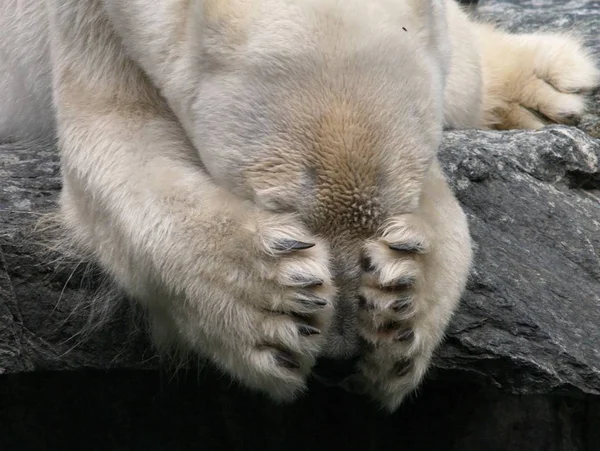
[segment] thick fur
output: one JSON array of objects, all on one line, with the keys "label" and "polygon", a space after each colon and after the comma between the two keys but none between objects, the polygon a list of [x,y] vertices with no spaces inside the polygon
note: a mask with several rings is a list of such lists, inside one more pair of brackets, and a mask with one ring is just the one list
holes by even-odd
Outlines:
[{"label": "thick fur", "polygon": [[243,384],[285,401],[301,393],[318,357],[357,358],[356,372],[342,383],[350,389],[365,392],[392,411],[420,383],[463,291],[471,262],[471,246],[466,218],[444,179],[436,155],[443,127],[539,128],[549,121],[572,123],[585,110],[585,93],[599,84],[599,71],[577,38],[564,34],[513,35],[471,20],[453,1],[423,0],[4,0],[0,6],[0,99],[0,140],[21,139],[57,131],[64,184],[60,205],[62,219],[72,241],[95,259],[117,284],[147,309],[157,346],[186,348],[206,358]]}]

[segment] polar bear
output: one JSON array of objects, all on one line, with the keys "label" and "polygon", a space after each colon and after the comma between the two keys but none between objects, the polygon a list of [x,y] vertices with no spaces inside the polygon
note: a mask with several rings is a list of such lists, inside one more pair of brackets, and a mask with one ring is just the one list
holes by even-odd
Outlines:
[{"label": "polar bear", "polygon": [[[420,384],[464,289],[471,262],[471,244],[466,218],[445,180],[436,156],[443,128],[538,128],[549,122],[571,123],[585,111],[587,93],[599,84],[600,72],[578,38],[565,34],[511,34],[472,19],[451,0],[49,0],[4,0],[0,8],[0,99],[0,139],[25,139],[56,132],[60,151],[63,185],[59,214],[70,239],[100,265],[117,285],[146,308],[156,346],[163,349],[174,346],[204,357],[240,383],[282,401],[295,399],[305,388],[310,375],[368,395],[392,411]],[[352,362],[340,376],[329,370],[331,362]]]}]

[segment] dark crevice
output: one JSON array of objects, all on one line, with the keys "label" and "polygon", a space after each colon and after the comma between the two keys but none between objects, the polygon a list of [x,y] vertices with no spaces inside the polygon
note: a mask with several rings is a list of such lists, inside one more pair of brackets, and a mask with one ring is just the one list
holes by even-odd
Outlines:
[{"label": "dark crevice", "polygon": [[576,170],[572,170],[568,172],[567,171],[566,176],[568,187],[574,189],[595,190],[600,189],[600,172],[590,173],[582,171]]},{"label": "dark crevice", "polygon": [[436,379],[430,377],[415,397],[411,396],[395,414],[389,415],[360,397],[315,383],[305,395],[292,405],[277,405],[260,396],[238,388],[209,371],[198,374],[191,371],[176,378],[156,371],[81,371],[0,376],[0,447],[3,451],[56,449],[65,450],[174,450],[281,451],[358,450],[465,451],[525,449],[531,451],[600,450],[600,437],[595,426],[600,420],[600,399],[554,395],[516,396],[493,389],[488,382],[474,379],[469,373],[436,369]]}]

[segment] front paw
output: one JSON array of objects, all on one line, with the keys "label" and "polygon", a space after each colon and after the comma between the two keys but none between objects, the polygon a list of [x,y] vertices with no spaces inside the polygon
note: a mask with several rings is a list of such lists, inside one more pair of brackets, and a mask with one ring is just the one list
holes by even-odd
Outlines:
[{"label": "front paw", "polygon": [[[189,307],[202,310],[203,322],[193,323],[185,321],[189,336],[198,343],[195,348],[244,385],[264,392],[276,400],[291,400],[304,389],[306,380],[321,349],[333,309],[333,298],[335,293],[329,268],[329,257],[326,243],[306,233],[302,226],[287,216],[269,216],[245,225],[239,236],[234,237],[215,251],[220,253],[219,264],[213,266],[203,277],[203,301]],[[188,310],[188,319],[197,316]]]},{"label": "front paw", "polygon": [[425,373],[433,346],[428,318],[432,309],[431,301],[428,297],[424,277],[425,257],[431,248],[428,226],[414,214],[395,217],[381,238],[366,244],[362,260],[362,285],[359,300],[359,332],[365,343],[366,350],[358,365],[359,374],[352,382],[356,386],[362,385],[362,390],[393,410],[399,405],[403,398],[417,386]]}]

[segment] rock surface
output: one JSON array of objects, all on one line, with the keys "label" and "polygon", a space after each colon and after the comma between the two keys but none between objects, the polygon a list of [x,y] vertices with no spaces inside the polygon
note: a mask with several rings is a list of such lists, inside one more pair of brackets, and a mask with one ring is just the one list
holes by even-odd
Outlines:
[{"label": "rock surface", "polygon": [[[54,261],[51,251],[44,254],[33,229],[41,214],[53,210],[61,186],[55,147],[47,143],[0,146],[0,403],[0,449],[119,449],[296,450],[313,449],[508,450],[600,450],[600,251],[600,139],[600,109],[600,93],[579,128],[552,126],[537,132],[448,131],[440,157],[456,194],[468,214],[476,251],[474,271],[447,340],[435,359],[435,366],[418,396],[389,417],[361,398],[314,384],[307,395],[294,405],[280,407],[232,385],[209,369],[176,373],[160,370],[127,302],[116,303],[114,319],[90,335],[82,338],[91,298],[97,295],[98,283],[94,268],[77,261]],[[593,47],[600,53],[600,1],[491,0],[481,2],[480,15],[497,18],[512,30],[565,29],[576,23]]]}]

